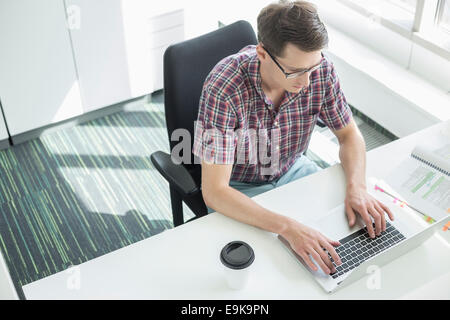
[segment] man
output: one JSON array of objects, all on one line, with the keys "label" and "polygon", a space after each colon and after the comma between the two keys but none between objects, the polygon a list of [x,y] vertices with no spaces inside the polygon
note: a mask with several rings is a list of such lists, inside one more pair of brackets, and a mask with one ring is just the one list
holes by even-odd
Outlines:
[{"label": "man", "polygon": [[[312,257],[327,275],[336,271],[328,255],[327,251],[338,266],[341,262],[334,248],[340,244],[302,223],[262,207],[250,198],[255,195],[317,171],[318,167],[303,155],[307,147],[316,121],[319,116],[338,138],[340,146],[339,154],[346,178],[346,211],[350,226],[354,225],[357,213],[364,219],[372,238],[386,230],[385,211],[393,220],[393,215],[387,207],[367,193],[365,178],[365,146],[363,138],[354,122],[332,63],[320,52],[328,43],[327,32],[313,5],[303,0],[289,3],[282,2],[265,7],[258,16],[258,46],[246,46],[238,53],[224,59],[217,64],[206,79],[201,96],[193,153],[202,160],[202,195],[208,207],[236,220],[283,236],[313,270],[317,270]],[[270,157],[262,144],[256,146],[255,133],[259,142],[263,141],[270,150]],[[374,220],[375,228],[371,227]]]}]

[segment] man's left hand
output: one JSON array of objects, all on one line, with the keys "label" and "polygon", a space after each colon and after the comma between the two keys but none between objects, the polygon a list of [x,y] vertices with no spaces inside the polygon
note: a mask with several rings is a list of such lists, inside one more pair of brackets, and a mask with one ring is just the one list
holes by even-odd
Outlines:
[{"label": "man's left hand", "polygon": [[[356,219],[356,214],[360,215],[365,223],[369,234],[371,238],[375,238],[375,233],[378,237],[381,232],[386,230],[386,226],[385,213],[387,213],[391,221],[394,221],[394,216],[388,207],[367,193],[366,187],[348,187],[346,192],[345,207],[350,227],[354,226]],[[375,223],[375,230],[373,230],[372,218]]]}]

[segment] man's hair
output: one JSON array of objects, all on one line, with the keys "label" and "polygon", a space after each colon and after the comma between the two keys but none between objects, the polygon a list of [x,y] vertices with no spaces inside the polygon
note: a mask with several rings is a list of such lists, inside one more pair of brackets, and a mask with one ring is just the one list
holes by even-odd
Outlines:
[{"label": "man's hair", "polygon": [[258,37],[258,41],[262,43],[273,55],[282,57],[285,46],[289,43],[293,44],[301,50],[307,52],[318,51],[328,46],[328,34],[326,29],[319,17],[315,6],[307,1],[296,1],[292,2],[284,1],[279,2],[271,4],[262,9],[257,18]]}]

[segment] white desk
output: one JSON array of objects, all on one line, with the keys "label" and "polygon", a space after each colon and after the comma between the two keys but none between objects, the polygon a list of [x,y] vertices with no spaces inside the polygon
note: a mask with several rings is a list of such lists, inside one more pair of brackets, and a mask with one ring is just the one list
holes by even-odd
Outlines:
[{"label": "white desk", "polygon": [[[440,298],[449,298],[450,246],[444,238],[450,232],[436,234],[421,246],[381,268],[381,289],[372,291],[366,287],[367,277],[331,295],[325,293],[322,289],[282,246],[274,234],[237,222],[218,213],[214,213],[202,218],[79,265],[70,272],[64,271],[29,284],[23,287],[27,299],[91,299],[96,298],[119,299],[348,299],[370,299],[427,298],[429,294],[438,293]],[[324,214],[344,201],[344,174],[341,165],[337,165],[254,198],[259,203],[280,213],[294,217],[301,221],[309,220],[312,215]],[[367,175],[382,177],[409,155],[416,143],[434,140],[445,125],[450,130],[450,120],[372,151],[367,156]],[[223,246],[233,240],[242,240],[250,244],[255,252],[255,260],[247,287],[239,291],[229,290],[223,277],[219,253]]]}]

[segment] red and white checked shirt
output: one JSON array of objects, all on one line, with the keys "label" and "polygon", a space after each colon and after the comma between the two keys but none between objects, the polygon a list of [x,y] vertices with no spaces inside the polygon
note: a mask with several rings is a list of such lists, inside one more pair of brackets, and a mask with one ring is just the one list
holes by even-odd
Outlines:
[{"label": "red and white checked shirt", "polygon": [[206,78],[200,100],[198,118],[196,123],[193,152],[197,159],[216,164],[233,164],[231,180],[245,182],[267,182],[278,178],[288,171],[291,166],[307,148],[318,116],[330,129],[338,130],[346,126],[353,116],[341,88],[332,63],[323,55],[321,67],[310,74],[310,85],[299,93],[291,93],[287,92],[278,110],[274,110],[273,102],[264,94],[261,86],[260,63],[257,57],[255,46],[251,45],[244,48],[236,54],[226,57],[217,64]]}]

